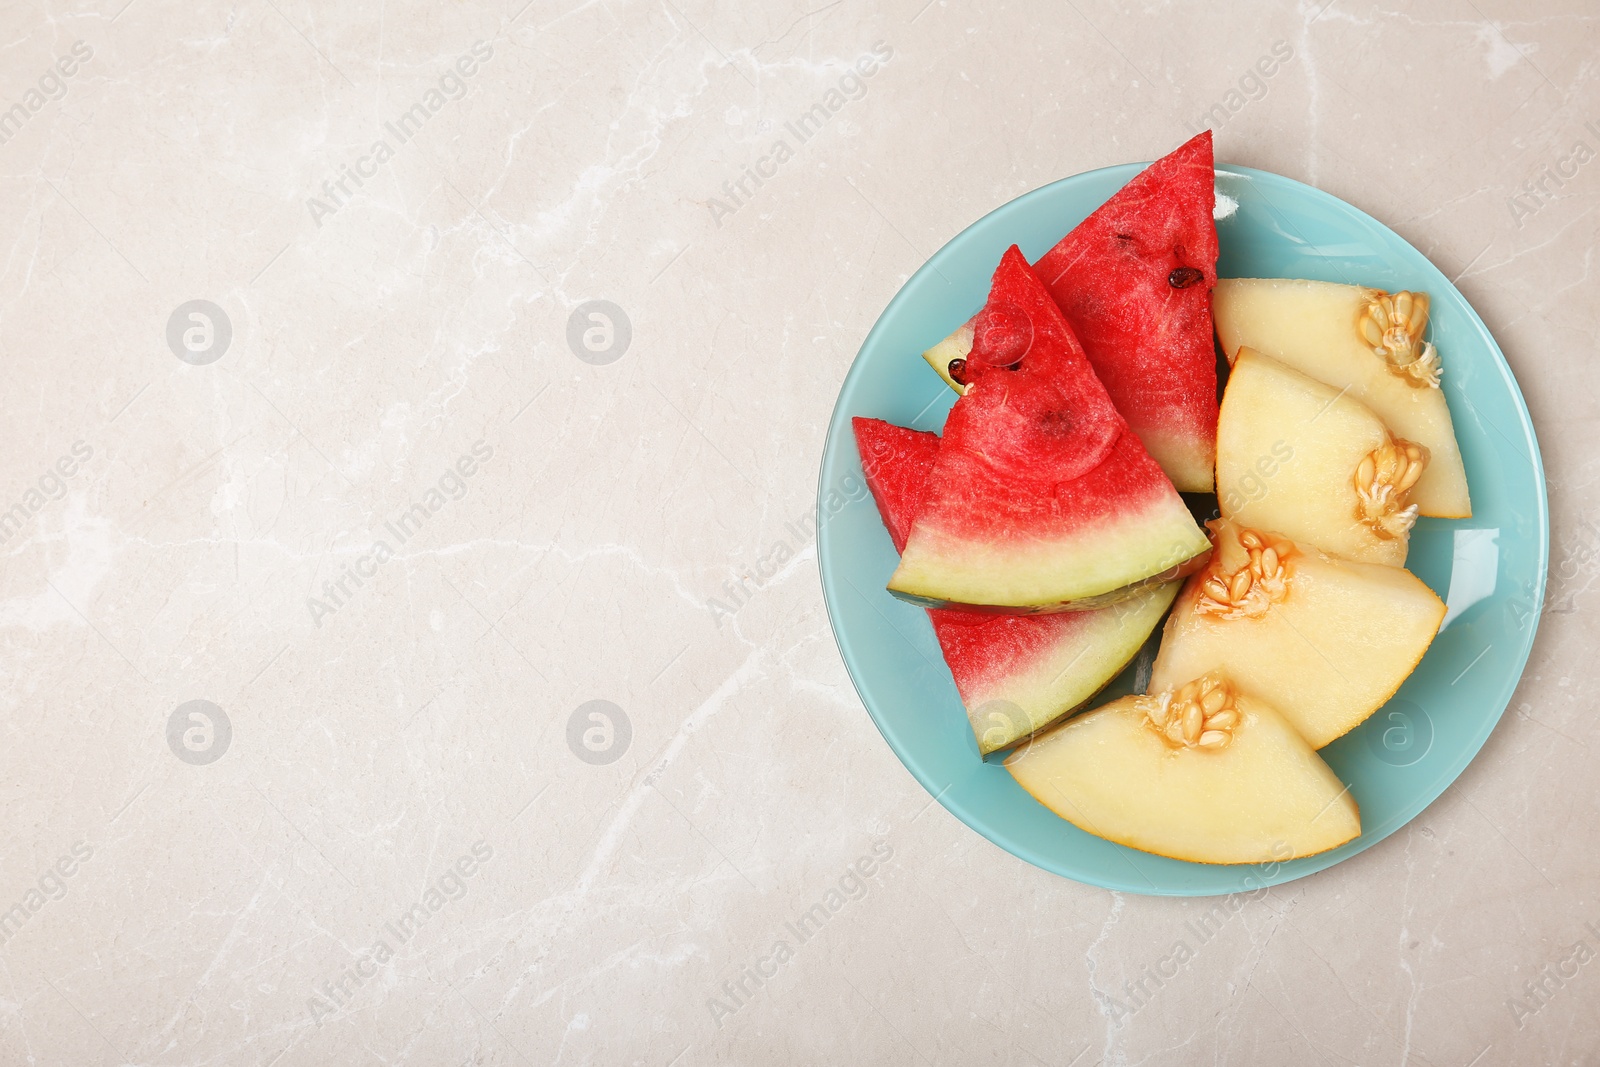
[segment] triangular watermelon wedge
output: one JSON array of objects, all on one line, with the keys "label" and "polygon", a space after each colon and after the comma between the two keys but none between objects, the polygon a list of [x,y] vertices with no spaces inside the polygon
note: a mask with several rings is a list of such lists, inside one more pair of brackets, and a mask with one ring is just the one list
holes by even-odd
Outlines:
[{"label": "triangular watermelon wedge", "polygon": [[[1143,170],[1033,265],[1065,315],[1112,400],[1149,451],[1181,491],[1212,491],[1218,406],[1210,293],[1215,284],[1218,243],[1214,219],[1215,183],[1212,136],[1208,129]],[[923,355],[958,392],[962,385],[950,374],[950,361],[969,357],[970,322]]]},{"label": "triangular watermelon wedge", "polygon": [[[941,609],[928,610],[936,636],[963,703],[982,756],[1009,747],[1078,709],[1116,677],[1136,654],[1165,613],[1181,583],[1174,581],[1148,587],[1127,599],[1099,610],[1032,616],[1000,615]],[[939,446],[937,435],[895,426],[880,420],[857,417],[853,425],[867,483],[897,551],[902,549],[926,495]]]},{"label": "triangular watermelon wedge", "polygon": [[1116,410],[1057,306],[1014,245],[996,270],[989,301],[976,320],[968,387],[949,412],[926,504],[912,526],[901,561],[888,586],[893,594],[928,607],[971,607],[1016,614],[1079,610],[1127,595],[1136,583],[1168,579],[1209,550],[1209,543],[1173,486]]}]

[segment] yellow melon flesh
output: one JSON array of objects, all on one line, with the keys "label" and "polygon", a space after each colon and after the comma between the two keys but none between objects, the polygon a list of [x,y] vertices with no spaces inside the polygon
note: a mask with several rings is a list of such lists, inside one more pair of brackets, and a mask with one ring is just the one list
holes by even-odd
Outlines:
[{"label": "yellow melon flesh", "polygon": [[[1424,516],[1463,518],[1472,515],[1467,482],[1447,403],[1439,386],[1421,369],[1426,360],[1400,368],[1382,356],[1364,334],[1362,322],[1372,307],[1391,295],[1379,289],[1315,281],[1276,279],[1220,279],[1213,293],[1213,314],[1219,342],[1231,363],[1241,347],[1256,349],[1369,405],[1395,436],[1423,445],[1431,461],[1412,493],[1412,501]],[[1397,293],[1395,299],[1406,295],[1413,324],[1426,322],[1426,296]],[[1420,326],[1416,327],[1417,346],[1413,354],[1423,354]]]},{"label": "yellow melon flesh", "polygon": [[1090,833],[1136,849],[1181,860],[1213,864],[1268,863],[1316,854],[1343,844],[1360,834],[1359,811],[1347,788],[1282,715],[1265,703],[1236,692],[1229,695],[1234,719],[1226,744],[1211,748],[1171,741],[1155,723],[1171,706],[1171,691],[1157,696],[1128,696],[1062,725],[1008,758],[1006,767],[1024,789],[1052,811]]},{"label": "yellow melon flesh", "polygon": [[[1250,528],[1269,530],[1346,559],[1397,566],[1405,564],[1409,530],[1415,514],[1405,482],[1404,452],[1370,408],[1346,394],[1248,348],[1240,349],[1229,378],[1219,417],[1217,469],[1221,515]],[[1426,472],[1426,455],[1415,452],[1416,468]]]},{"label": "yellow melon flesh", "polygon": [[1423,582],[1402,568],[1340,560],[1272,535],[1244,529],[1224,519],[1209,524],[1215,550],[1206,567],[1189,578],[1168,619],[1152,676],[1152,687],[1170,686],[1214,669],[1227,673],[1242,694],[1267,702],[1281,711],[1314,748],[1321,748],[1360,724],[1392,696],[1423,656],[1443,619],[1446,607]]}]

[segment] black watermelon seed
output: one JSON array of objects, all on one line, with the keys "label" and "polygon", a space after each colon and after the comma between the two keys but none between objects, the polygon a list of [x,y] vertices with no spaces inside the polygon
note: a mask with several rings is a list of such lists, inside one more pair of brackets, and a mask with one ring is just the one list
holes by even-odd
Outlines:
[{"label": "black watermelon seed", "polygon": [[1200,281],[1204,278],[1203,272],[1197,268],[1189,266],[1183,266],[1173,270],[1168,276],[1169,285],[1179,289],[1186,288]]}]

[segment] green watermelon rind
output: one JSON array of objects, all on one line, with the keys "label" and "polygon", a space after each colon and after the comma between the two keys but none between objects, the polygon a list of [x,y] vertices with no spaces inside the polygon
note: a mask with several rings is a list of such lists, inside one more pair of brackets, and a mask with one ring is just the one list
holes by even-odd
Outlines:
[{"label": "green watermelon rind", "polygon": [[1120,602],[1124,609],[1105,611],[1089,625],[1030,662],[1026,670],[1008,674],[964,693],[964,702],[980,753],[984,757],[1011,747],[1082,709],[1128,666],[1165,615],[1183,582],[1174,580],[1146,588]]},{"label": "green watermelon rind", "polygon": [[1034,543],[1034,549],[969,540],[932,528],[908,546],[888,587],[893,595],[920,606],[1024,614],[1094,609],[1130,597],[1154,581],[1170,580],[1172,568],[1184,568],[1209,554],[1210,544],[1177,493],[1169,491],[1097,524],[1075,528],[1069,536]]}]

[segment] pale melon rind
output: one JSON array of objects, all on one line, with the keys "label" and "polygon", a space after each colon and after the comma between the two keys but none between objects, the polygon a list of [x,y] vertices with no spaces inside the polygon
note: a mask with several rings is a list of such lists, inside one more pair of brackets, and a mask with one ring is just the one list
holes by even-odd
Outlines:
[{"label": "pale melon rind", "polygon": [[1214,450],[1208,448],[1204,453],[1197,451],[1195,435],[1170,432],[1156,426],[1143,426],[1138,431],[1138,436],[1148,452],[1179,490],[1187,492],[1212,492],[1214,488]]},{"label": "pale melon rind", "polygon": [[1151,690],[1181,684],[1208,671],[1219,670],[1231,678],[1239,692],[1270,704],[1286,716],[1313,748],[1321,748],[1360,724],[1390,699],[1424,655],[1445,616],[1446,606],[1421,580],[1402,568],[1334,559],[1306,546],[1296,546],[1287,558],[1287,595],[1258,617],[1226,618],[1196,609],[1205,582],[1220,570],[1230,554],[1222,545],[1232,525],[1218,521],[1218,548],[1207,567],[1189,578],[1168,619],[1152,674]]},{"label": "pale melon rind", "polygon": [[1177,859],[1210,864],[1267,863],[1318,854],[1360,835],[1359,811],[1347,788],[1280,713],[1265,703],[1238,694],[1234,704],[1241,718],[1227,747],[1216,750],[1170,746],[1149,722],[1146,711],[1153,697],[1129,696],[1069,721],[1012,755],[1005,764],[1019,784],[1046,807],[1085,831],[1132,848]]},{"label": "pale melon rind", "polygon": [[1075,529],[1069,534],[1055,539],[991,541],[967,539],[932,525],[918,528],[888,586],[893,595],[926,607],[958,607],[1009,611],[1021,614],[1083,609],[1085,601],[1104,603],[1099,598],[1124,591],[1209,551],[1210,544],[1179,497],[1169,489],[1142,506]]},{"label": "pale melon rind", "polygon": [[1363,458],[1392,440],[1379,416],[1349,395],[1246,347],[1238,354],[1224,394],[1218,428],[1218,499],[1222,516],[1249,528],[1269,530],[1346,559],[1395,566],[1404,565],[1408,544],[1406,535],[1382,536],[1360,518],[1354,477]]},{"label": "pale melon rind", "polygon": [[970,352],[973,344],[975,317],[965,323],[954,332],[923,353],[923,357],[948,385],[959,394],[964,394],[966,388],[954,380],[948,372],[949,363],[956,358],[965,359]]},{"label": "pale melon rind", "polygon": [[1175,598],[1181,582],[1171,581],[1142,590],[1115,605],[1093,613],[1089,622],[1069,639],[1055,644],[1025,668],[969,687],[964,700],[981,755],[986,755],[1010,746],[1075,711],[1105,687],[1132,660]]},{"label": "pale melon rind", "polygon": [[1395,436],[1423,445],[1430,453],[1429,466],[1412,492],[1412,499],[1423,516],[1462,518],[1472,515],[1467,480],[1444,391],[1435,386],[1415,385],[1393,372],[1361,337],[1358,321],[1378,289],[1327,282],[1283,279],[1220,279],[1213,293],[1213,314],[1218,340],[1231,363],[1241,346],[1256,349],[1355,397],[1373,409]]}]

